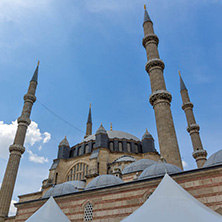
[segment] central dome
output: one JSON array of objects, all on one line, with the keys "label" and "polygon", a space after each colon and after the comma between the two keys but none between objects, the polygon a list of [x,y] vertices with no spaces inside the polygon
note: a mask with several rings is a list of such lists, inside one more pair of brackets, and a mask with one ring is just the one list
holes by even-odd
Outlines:
[{"label": "central dome", "polygon": [[[122,131],[106,131],[108,135],[109,138],[112,139],[116,138],[119,139],[125,139],[129,140],[140,141],[140,139],[133,135]],[[83,142],[87,142],[91,140],[95,140],[96,138],[94,133],[93,135],[91,135],[87,137],[83,140]]]}]

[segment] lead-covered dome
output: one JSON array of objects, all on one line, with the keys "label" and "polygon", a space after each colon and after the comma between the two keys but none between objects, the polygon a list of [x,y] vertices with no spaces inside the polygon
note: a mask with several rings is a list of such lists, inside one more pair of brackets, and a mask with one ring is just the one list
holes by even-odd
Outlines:
[{"label": "lead-covered dome", "polygon": [[51,188],[44,194],[42,198],[46,198],[52,196],[58,196],[70,193],[77,192],[78,192],[79,189],[84,189],[85,187],[85,182],[81,181],[68,181],[70,182],[66,182],[59,184],[58,184]]},{"label": "lead-covered dome", "polygon": [[167,163],[163,163],[165,162],[159,163],[159,162],[150,166],[144,170],[141,174],[138,179],[142,179],[149,178],[153,177],[160,176],[164,175],[166,173],[170,174],[182,172],[182,170],[178,167],[174,165]]},{"label": "lead-covered dome", "polygon": [[137,160],[135,158],[129,155],[125,155],[121,156],[112,162],[115,162],[113,163],[126,162],[134,162]]},{"label": "lead-covered dome", "polygon": [[[122,131],[106,131],[108,135],[109,139],[113,139],[115,138],[120,139],[124,139],[131,140],[140,141],[140,139],[133,135]],[[94,133],[93,135],[91,135],[87,137],[82,141],[84,142],[88,142],[86,141],[95,140],[96,138]]]},{"label": "lead-covered dome", "polygon": [[104,187],[112,185],[114,185],[119,184],[124,182],[119,178],[115,176],[111,175],[100,175],[95,178],[90,182],[89,183],[86,187],[86,189],[92,189]]},{"label": "lead-covered dome", "polygon": [[222,164],[222,150],[220,150],[210,156],[206,162],[205,163],[203,167],[208,167],[220,164]]},{"label": "lead-covered dome", "polygon": [[148,167],[158,162],[156,162],[156,161],[148,159],[141,159],[139,160],[138,160],[130,164],[123,169],[122,174],[132,173],[135,172],[142,171]]}]

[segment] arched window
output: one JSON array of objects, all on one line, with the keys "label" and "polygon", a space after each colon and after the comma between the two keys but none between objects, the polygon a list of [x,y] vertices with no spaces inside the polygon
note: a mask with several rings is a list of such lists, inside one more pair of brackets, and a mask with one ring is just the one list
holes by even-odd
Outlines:
[{"label": "arched window", "polygon": [[88,170],[88,165],[84,163],[79,163],[75,165],[74,165],[70,171],[69,172],[67,176],[67,181],[77,180],[81,180],[85,179],[86,174],[87,176]]},{"label": "arched window", "polygon": [[128,141],[127,144],[127,152],[131,152],[131,145]]},{"label": "arched window", "polygon": [[135,144],[135,153],[138,153],[138,144]]},{"label": "arched window", "polygon": [[85,205],[84,210],[84,221],[93,221],[93,205],[89,202]]},{"label": "arched window", "polygon": [[119,151],[122,152],[123,151],[123,147],[122,142],[117,143],[119,144]]},{"label": "arched window", "polygon": [[89,144],[85,145],[85,153],[90,153],[89,145],[87,145]]},{"label": "arched window", "polygon": [[109,143],[110,149],[112,151],[114,151],[114,143],[112,142]]}]

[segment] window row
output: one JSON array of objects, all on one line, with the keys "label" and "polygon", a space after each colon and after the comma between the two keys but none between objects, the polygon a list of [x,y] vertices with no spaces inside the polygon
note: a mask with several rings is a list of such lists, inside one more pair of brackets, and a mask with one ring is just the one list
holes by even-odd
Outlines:
[{"label": "window row", "polygon": [[114,142],[110,142],[109,145],[109,149],[112,151],[124,152],[135,153],[139,153],[139,148],[138,144],[134,143],[133,142],[134,146],[134,150],[131,143],[130,142],[126,142],[126,144],[122,143],[124,142],[119,141],[118,144],[114,144]]}]

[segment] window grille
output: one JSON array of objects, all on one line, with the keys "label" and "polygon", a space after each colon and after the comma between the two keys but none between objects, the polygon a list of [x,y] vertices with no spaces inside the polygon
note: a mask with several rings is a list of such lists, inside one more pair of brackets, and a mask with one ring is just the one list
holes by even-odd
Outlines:
[{"label": "window grille", "polygon": [[93,221],[93,205],[92,204],[88,202],[85,206],[84,211],[84,221]]},{"label": "window grille", "polygon": [[81,180],[85,179],[85,177],[88,173],[88,165],[84,163],[79,163],[74,166],[72,168],[69,172],[67,176],[67,181],[77,180]]}]

